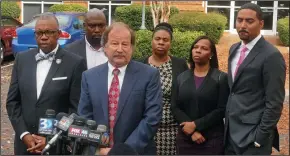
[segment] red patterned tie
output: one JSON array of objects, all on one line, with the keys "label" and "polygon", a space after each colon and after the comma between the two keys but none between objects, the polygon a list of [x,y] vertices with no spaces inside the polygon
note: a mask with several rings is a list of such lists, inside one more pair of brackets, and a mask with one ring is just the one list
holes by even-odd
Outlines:
[{"label": "red patterned tie", "polygon": [[235,70],[234,77],[236,76],[239,66],[241,65],[245,58],[246,54],[246,51],[249,49],[244,45],[243,45],[240,55],[237,65]]},{"label": "red patterned tie", "polygon": [[120,70],[116,68],[113,70],[113,74],[114,76],[110,87],[109,94],[109,117],[110,135],[110,147],[112,147],[114,143],[113,140],[113,130],[115,123],[116,116],[117,112],[117,108],[118,104],[120,90],[119,89],[119,82],[118,75],[120,71],[118,71]]}]

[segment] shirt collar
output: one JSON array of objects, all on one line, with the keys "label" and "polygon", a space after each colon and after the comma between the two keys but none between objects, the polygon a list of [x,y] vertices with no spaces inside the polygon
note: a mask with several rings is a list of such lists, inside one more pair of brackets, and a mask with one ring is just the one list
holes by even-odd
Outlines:
[{"label": "shirt collar", "polygon": [[247,44],[245,44],[242,42],[241,46],[245,46],[244,45],[247,47],[248,51],[252,51],[251,50],[259,40],[259,39],[263,36],[260,34],[250,42]]},{"label": "shirt collar", "polygon": [[[112,73],[115,68],[112,64],[110,64],[109,60],[108,62],[108,69],[109,67],[108,72],[112,74],[114,73]],[[123,74],[121,75],[125,74],[125,73],[127,66],[126,64],[125,66],[123,66],[117,69],[121,70],[120,71],[119,75],[120,75]]]},{"label": "shirt collar", "polygon": [[[57,51],[59,47],[59,44],[57,44],[56,48],[51,51],[50,53],[53,52],[56,54]],[[46,55],[40,48],[39,51],[42,55]]]},{"label": "shirt collar", "polygon": [[98,50],[91,46],[91,45],[88,41],[86,37],[85,35],[85,37],[86,45],[92,50],[94,51],[101,52],[103,51],[103,47],[100,47]]}]

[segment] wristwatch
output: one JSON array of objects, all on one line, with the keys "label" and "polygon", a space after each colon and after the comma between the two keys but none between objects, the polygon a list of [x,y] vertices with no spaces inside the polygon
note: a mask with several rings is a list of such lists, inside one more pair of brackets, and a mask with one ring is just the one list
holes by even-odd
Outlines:
[{"label": "wristwatch", "polygon": [[256,148],[260,148],[262,146],[259,144],[260,143],[254,142],[254,144]]}]

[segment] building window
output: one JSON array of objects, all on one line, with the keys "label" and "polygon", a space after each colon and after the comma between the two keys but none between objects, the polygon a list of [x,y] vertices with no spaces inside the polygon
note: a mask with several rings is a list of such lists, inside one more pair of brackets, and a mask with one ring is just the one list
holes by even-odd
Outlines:
[{"label": "building window", "polygon": [[230,18],[231,14],[230,16],[231,6],[231,1],[208,1],[207,4],[207,8],[206,12],[216,12],[222,14],[227,18],[227,22],[225,30],[229,30],[230,26]]},{"label": "building window", "polygon": [[48,11],[49,7],[50,7],[55,4],[60,4],[64,3],[60,0],[46,1],[39,1],[33,0],[35,1],[22,1],[22,13],[21,13],[23,18],[22,19],[22,23],[26,23],[30,21],[35,15],[43,13]]},{"label": "building window", "polygon": [[103,9],[107,20],[107,24],[110,25],[113,21],[114,23],[114,15],[116,7],[121,6],[127,5],[131,5],[131,1],[89,1],[89,9],[96,8],[100,9],[101,10]]}]

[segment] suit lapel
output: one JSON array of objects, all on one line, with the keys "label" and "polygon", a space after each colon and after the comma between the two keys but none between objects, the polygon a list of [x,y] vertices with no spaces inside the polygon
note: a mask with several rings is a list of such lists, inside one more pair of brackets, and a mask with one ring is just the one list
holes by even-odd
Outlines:
[{"label": "suit lapel", "polygon": [[128,65],[126,69],[126,71],[123,82],[120,95],[119,98],[117,114],[116,122],[117,122],[124,107],[127,102],[126,102],[131,92],[134,85],[135,85],[137,78],[136,80],[136,75],[135,75],[138,70],[137,71],[134,67],[134,62],[131,61]]},{"label": "suit lapel", "polygon": [[80,50],[79,51],[79,55],[83,57],[85,60],[85,64],[87,65],[86,49],[86,43],[85,39],[84,39],[80,41],[80,47],[79,45]]},{"label": "suit lapel", "polygon": [[237,73],[236,74],[235,79],[233,84],[235,84],[235,83],[238,79],[241,74],[246,66],[254,59],[261,50],[259,50],[259,48],[261,44],[261,42],[265,39],[262,37],[256,44],[249,53],[248,55],[244,60],[238,69]]},{"label": "suit lapel", "polygon": [[32,102],[34,105],[37,101],[37,87],[36,83],[37,84],[36,80],[37,74],[36,76],[37,67],[37,63],[35,59],[35,55],[38,53],[38,49],[35,49],[35,51],[33,51],[32,56],[33,54],[32,59],[33,60],[26,62],[30,64],[26,66],[31,69],[27,71],[31,71],[31,73],[27,75],[30,75],[30,83],[29,87],[30,85],[32,89],[32,93],[29,95],[31,95],[33,100]]},{"label": "suit lapel", "polygon": [[108,110],[108,97],[109,99],[108,92],[108,63],[107,63],[103,65],[103,68],[99,74],[100,76],[100,81],[99,79],[100,84],[100,88],[98,89],[100,93],[101,100],[101,104],[103,109],[104,115],[106,122],[107,123],[109,124],[108,113],[109,113]]},{"label": "suit lapel", "polygon": [[51,66],[48,73],[44,83],[39,97],[37,101],[38,102],[41,97],[42,97],[43,93],[48,86],[50,82],[51,82],[53,77],[58,70],[61,64],[57,64],[56,61],[58,59],[62,60],[63,54],[64,54],[60,47],[59,47]]},{"label": "suit lapel", "polygon": [[238,48],[241,44],[241,43],[237,44],[236,43],[235,47],[232,48],[232,51],[230,51],[230,55],[228,61],[228,80],[230,87],[234,84],[233,83],[232,70],[231,70],[232,68],[231,63],[233,59],[237,52]]}]

